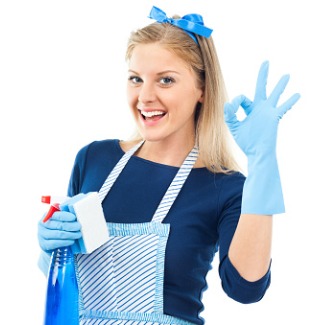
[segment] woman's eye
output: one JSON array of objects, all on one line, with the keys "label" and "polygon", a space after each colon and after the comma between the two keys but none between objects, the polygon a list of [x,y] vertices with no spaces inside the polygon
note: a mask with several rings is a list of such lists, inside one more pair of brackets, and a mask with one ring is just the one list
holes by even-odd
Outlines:
[{"label": "woman's eye", "polygon": [[128,79],[131,83],[136,84],[140,83],[142,81],[141,78],[140,78],[136,76],[130,76]]},{"label": "woman's eye", "polygon": [[165,77],[161,79],[160,82],[161,84],[165,85],[169,85],[173,83],[174,81],[174,79],[170,77]]}]

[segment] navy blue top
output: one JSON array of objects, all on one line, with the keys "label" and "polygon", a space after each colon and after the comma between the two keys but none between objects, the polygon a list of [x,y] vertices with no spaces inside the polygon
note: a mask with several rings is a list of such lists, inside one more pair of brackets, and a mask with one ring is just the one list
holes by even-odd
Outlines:
[{"label": "navy blue top", "polygon": [[[211,268],[211,263],[218,250],[220,258],[219,272],[223,289],[231,298],[242,303],[250,303],[258,301],[262,298],[270,283],[270,270],[258,281],[250,282],[241,277],[228,258],[228,250],[239,219],[241,208],[242,191],[245,177],[239,173],[226,174],[220,173],[215,174],[204,168],[193,168],[190,174],[163,223],[169,223],[171,228],[166,250],[164,289],[164,313],[187,320],[196,324],[204,324],[204,320],[199,315],[203,308],[201,300],[203,290],[207,288],[206,277],[207,273]],[[150,222],[164,194],[179,168],[149,161],[133,155],[102,203],[105,216],[107,222],[128,223]],[[110,172],[124,154],[119,144],[119,139],[96,141],[82,148],[77,154],[70,179],[68,191],[69,196],[99,190]]]}]

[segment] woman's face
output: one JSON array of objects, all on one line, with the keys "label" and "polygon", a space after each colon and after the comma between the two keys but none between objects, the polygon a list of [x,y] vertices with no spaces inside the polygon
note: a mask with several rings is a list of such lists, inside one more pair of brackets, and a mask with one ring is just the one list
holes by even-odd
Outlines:
[{"label": "woman's face", "polygon": [[151,44],[142,44],[135,47],[129,62],[127,92],[128,102],[135,119],[139,131],[145,140],[150,141],[187,141],[194,139],[195,131],[195,121],[194,123],[195,110],[197,103],[202,101],[203,91],[197,87],[196,79],[194,73],[183,60],[157,43]]}]

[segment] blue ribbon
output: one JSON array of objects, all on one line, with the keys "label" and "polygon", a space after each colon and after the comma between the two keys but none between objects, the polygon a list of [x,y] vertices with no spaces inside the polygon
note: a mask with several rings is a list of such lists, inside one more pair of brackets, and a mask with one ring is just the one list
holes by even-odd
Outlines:
[{"label": "blue ribbon", "polygon": [[150,13],[148,17],[155,20],[160,23],[169,23],[184,30],[198,45],[198,42],[194,34],[196,34],[208,38],[211,34],[213,30],[205,26],[204,27],[203,17],[198,14],[189,14],[182,17],[178,19],[168,18],[165,12],[158,8],[153,6]]}]

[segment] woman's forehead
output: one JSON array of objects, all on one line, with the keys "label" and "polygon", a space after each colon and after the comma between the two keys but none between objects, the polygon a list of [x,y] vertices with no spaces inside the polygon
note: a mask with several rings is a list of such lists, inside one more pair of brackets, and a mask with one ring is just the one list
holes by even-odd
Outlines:
[{"label": "woman's forehead", "polygon": [[136,66],[147,66],[151,64],[154,64],[160,67],[165,66],[170,68],[167,69],[173,69],[177,68],[184,69],[182,68],[188,69],[190,65],[186,60],[165,45],[160,44],[158,43],[142,44],[136,45],[133,50],[129,60],[129,67]]}]

